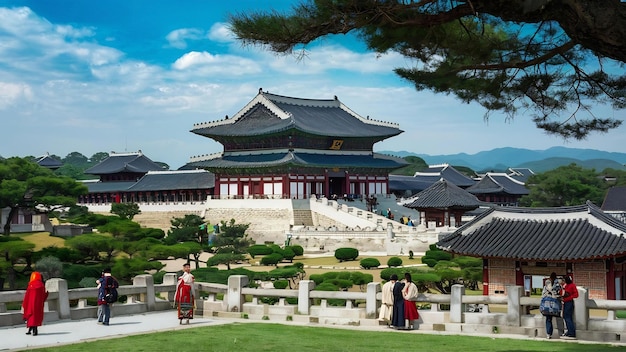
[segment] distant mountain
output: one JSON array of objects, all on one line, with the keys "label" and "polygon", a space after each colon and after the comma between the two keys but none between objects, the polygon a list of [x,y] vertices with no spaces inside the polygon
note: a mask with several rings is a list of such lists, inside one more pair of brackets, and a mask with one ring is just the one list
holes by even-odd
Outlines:
[{"label": "distant mountain", "polygon": [[584,149],[561,147],[554,147],[544,150],[532,150],[520,148],[505,147],[481,152],[474,154],[461,153],[446,155],[435,155],[421,154],[404,151],[380,151],[380,153],[403,157],[411,155],[420,157],[429,165],[446,163],[452,165],[466,166],[476,171],[503,171],[511,167],[527,167],[536,172],[542,172],[573,163],[586,168],[592,168],[598,171],[608,168],[626,170],[626,153],[609,152],[592,149]]}]

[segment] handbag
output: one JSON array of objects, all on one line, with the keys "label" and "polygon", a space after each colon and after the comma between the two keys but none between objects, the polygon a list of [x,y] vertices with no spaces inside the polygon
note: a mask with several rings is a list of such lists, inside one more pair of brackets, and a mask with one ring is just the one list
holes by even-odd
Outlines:
[{"label": "handbag", "polygon": [[552,297],[546,296],[547,297],[542,297],[539,309],[542,315],[547,316],[561,316],[561,302],[557,299]]}]

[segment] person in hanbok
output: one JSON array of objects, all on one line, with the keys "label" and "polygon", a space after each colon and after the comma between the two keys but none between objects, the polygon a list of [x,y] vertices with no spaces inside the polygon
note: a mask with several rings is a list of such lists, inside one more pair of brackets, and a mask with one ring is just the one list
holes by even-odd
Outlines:
[{"label": "person in hanbok", "polygon": [[185,263],[183,267],[183,274],[178,279],[175,296],[175,302],[177,305],[178,318],[181,325],[185,318],[187,324],[189,324],[189,320],[193,318],[194,300],[195,296],[194,283],[194,277],[190,272],[190,263]]},{"label": "person in hanbok", "polygon": [[28,330],[27,335],[38,336],[38,327],[41,326],[44,318],[44,303],[48,296],[41,274],[35,271],[31,274],[22,305],[23,311],[23,320],[26,322]]},{"label": "person in hanbok", "polygon": [[404,299],[402,293],[404,286],[404,282],[400,281],[396,281],[393,287],[393,297],[394,301],[390,327],[397,329],[405,329],[404,306]]},{"label": "person in hanbok", "polygon": [[402,291],[402,294],[405,301],[404,304],[404,317],[408,322],[407,326],[411,331],[414,327],[414,321],[420,318],[417,310],[416,303],[414,300],[418,295],[418,290],[416,285],[412,280],[411,274],[407,272],[405,275],[405,285]]},{"label": "person in hanbok", "polygon": [[382,287],[382,291],[381,293],[382,297],[381,301],[382,301],[379,314],[379,320],[388,322],[391,320],[391,316],[393,308],[394,301],[393,294],[393,288],[398,278],[397,274],[392,274],[389,281],[385,283]]}]

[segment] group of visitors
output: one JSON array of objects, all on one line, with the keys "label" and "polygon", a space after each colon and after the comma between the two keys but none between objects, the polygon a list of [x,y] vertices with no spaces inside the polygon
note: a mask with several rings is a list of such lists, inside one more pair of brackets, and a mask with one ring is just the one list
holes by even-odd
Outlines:
[{"label": "group of visitors", "polygon": [[[28,329],[26,334],[36,336],[39,334],[38,328],[42,325],[44,317],[44,305],[48,295],[41,272],[34,271],[31,275],[22,304],[23,314],[23,318]],[[119,283],[116,278],[112,276],[110,268],[105,268],[102,272],[100,278],[96,280],[98,292],[97,301],[98,308],[97,313],[97,324],[108,326],[110,322],[111,312],[111,305],[118,300],[117,290]],[[195,297],[194,286],[194,277],[190,272],[190,264],[186,262],[183,266],[183,274],[179,277],[175,294],[175,303],[177,307],[178,318],[181,325],[185,318],[188,325],[189,320],[193,318],[194,301]]]},{"label": "group of visitors", "polygon": [[414,320],[420,319],[415,300],[417,299],[418,293],[417,287],[413,281],[410,273],[404,273],[404,280],[398,280],[397,274],[392,274],[389,281],[382,286],[382,304],[380,309],[379,320],[389,322],[389,327],[404,330],[414,330]]},{"label": "group of visitors", "polygon": [[[574,312],[574,299],[578,297],[578,290],[570,275],[565,275],[563,279],[558,278],[556,273],[552,272],[549,277],[545,282],[542,292],[542,298],[549,297],[557,300],[562,307],[562,317],[565,323],[565,330],[561,337],[568,339],[576,339],[576,328],[573,316]],[[558,318],[552,315],[546,315],[546,328],[547,338],[551,339],[554,331],[553,322],[553,317]]]}]

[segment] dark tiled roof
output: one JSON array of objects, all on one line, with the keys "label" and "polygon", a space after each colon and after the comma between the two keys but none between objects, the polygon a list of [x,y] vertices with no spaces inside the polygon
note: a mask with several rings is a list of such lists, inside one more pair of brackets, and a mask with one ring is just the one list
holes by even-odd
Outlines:
[{"label": "dark tiled roof", "polygon": [[204,170],[193,170],[189,171],[150,171],[128,189],[129,192],[146,191],[179,190],[209,189],[215,187],[215,181],[214,174]]},{"label": "dark tiled roof", "polygon": [[490,258],[514,258],[522,260],[545,261],[576,261],[626,255],[626,240],[624,236],[626,225],[606,214],[590,202],[585,205],[571,207],[549,208],[494,207],[480,215],[437,243],[439,248],[458,254]]},{"label": "dark tiled roof", "polygon": [[99,175],[121,173],[146,173],[149,171],[161,171],[164,169],[140,152],[136,153],[126,153],[112,154],[101,162],[85,171],[86,174]]},{"label": "dark tiled roof", "polygon": [[457,186],[464,188],[474,185],[475,181],[469,177],[465,176],[453,167],[447,164],[442,164],[440,165],[432,165],[427,169],[422,171],[416,172],[414,176],[421,179],[425,182],[429,182],[434,183],[438,181],[442,178],[452,183]]},{"label": "dark tiled roof", "polygon": [[626,211],[626,186],[616,186],[608,189],[601,208],[605,211]]},{"label": "dark tiled roof", "polygon": [[509,168],[509,176],[518,181],[525,183],[530,176],[534,175],[534,173],[531,169],[527,168]]},{"label": "dark tiled roof", "polygon": [[88,193],[103,193],[112,192],[127,191],[131,186],[135,184],[135,182],[131,181],[107,182],[92,182],[88,181],[83,183],[88,187]]},{"label": "dark tiled roof", "polygon": [[481,203],[476,197],[459,187],[443,179],[442,179],[416,195],[406,200],[406,201],[403,205],[406,207],[415,209],[420,208],[436,208],[440,209],[457,208],[473,209],[478,208]]},{"label": "dark tiled roof", "polygon": [[47,154],[42,156],[41,156],[36,159],[35,162],[41,166],[52,169],[55,169],[60,167],[64,164],[59,160]]},{"label": "dark tiled roof", "polygon": [[426,181],[422,179],[411,176],[397,175],[389,174],[389,187],[390,191],[395,192],[400,192],[409,191],[413,193],[417,193],[427,188],[433,184],[430,180]]},{"label": "dark tiled roof", "polygon": [[473,194],[485,194],[504,193],[514,195],[525,195],[529,194],[529,191],[522,182],[517,181],[505,174],[496,174],[489,173],[475,184],[467,188],[467,191]]},{"label": "dark tiled roof", "polygon": [[183,167],[184,169],[195,168],[221,168],[244,167],[266,167],[278,165],[292,164],[306,166],[329,167],[363,167],[387,169],[395,169],[406,165],[408,163],[400,158],[375,153],[371,154],[356,154],[350,155],[339,153],[334,153],[321,154],[289,151],[277,152],[270,153],[261,153],[239,154],[236,155],[226,154],[221,157],[202,161],[197,161],[191,162]]},{"label": "dark tiled roof", "polygon": [[345,137],[377,137],[381,140],[402,133],[397,124],[363,118],[346,107],[337,99],[327,100],[301,99],[260,92],[257,96],[232,118],[207,123],[195,124],[191,132],[208,137],[215,136],[253,136],[279,132],[291,129],[295,129],[315,135]]}]

